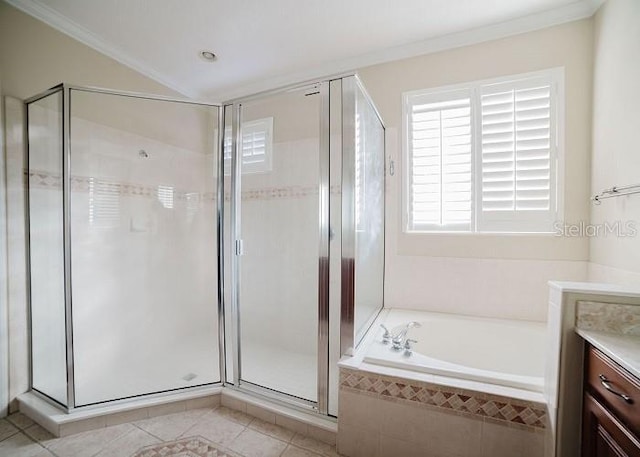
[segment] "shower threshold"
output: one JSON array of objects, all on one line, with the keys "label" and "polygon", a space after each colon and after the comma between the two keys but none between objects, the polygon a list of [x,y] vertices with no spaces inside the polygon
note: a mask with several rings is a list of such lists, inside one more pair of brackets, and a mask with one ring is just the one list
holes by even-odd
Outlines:
[{"label": "shower threshold", "polygon": [[81,432],[133,421],[200,408],[213,407],[220,405],[221,399],[222,385],[198,387],[183,391],[156,394],[125,401],[80,408],[68,413],[53,405],[39,394],[33,391],[25,393],[17,397],[20,411],[57,437],[62,437]]}]

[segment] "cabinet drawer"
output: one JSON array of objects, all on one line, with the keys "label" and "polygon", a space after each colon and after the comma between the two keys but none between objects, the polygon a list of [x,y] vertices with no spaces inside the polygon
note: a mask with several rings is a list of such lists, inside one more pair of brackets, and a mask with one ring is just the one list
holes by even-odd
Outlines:
[{"label": "cabinet drawer", "polygon": [[583,414],[582,451],[581,457],[605,457],[615,456],[640,457],[640,441],[630,432],[596,400],[587,393],[584,395]]},{"label": "cabinet drawer", "polygon": [[605,407],[614,412],[625,425],[636,434],[640,435],[640,381],[631,375],[605,355],[591,346],[587,358],[587,387],[601,399]]}]

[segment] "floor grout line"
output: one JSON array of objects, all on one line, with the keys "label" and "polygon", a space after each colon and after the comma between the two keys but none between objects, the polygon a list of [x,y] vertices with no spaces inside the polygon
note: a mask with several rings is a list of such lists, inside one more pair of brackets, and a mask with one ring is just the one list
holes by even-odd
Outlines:
[{"label": "floor grout line", "polygon": [[154,438],[159,440],[160,442],[164,442],[164,440],[150,432],[146,430],[134,423],[131,423],[131,425],[132,425],[140,430],[145,433],[146,433]]},{"label": "floor grout line", "polygon": [[3,442],[19,433],[21,433],[21,430],[16,430],[15,432],[7,436],[1,440],[0,439],[0,443]]},{"label": "floor grout line", "polygon": [[23,431],[32,426],[37,425],[34,421],[34,424],[31,424],[28,428],[27,426],[24,430],[20,430],[20,433],[33,442],[52,455],[56,457],[60,457],[48,448],[38,440],[28,435],[28,434]]}]

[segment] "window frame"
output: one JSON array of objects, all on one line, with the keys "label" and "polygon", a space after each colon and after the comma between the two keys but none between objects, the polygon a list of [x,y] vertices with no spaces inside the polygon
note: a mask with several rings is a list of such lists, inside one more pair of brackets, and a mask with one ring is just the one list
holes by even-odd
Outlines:
[{"label": "window frame", "polygon": [[[553,235],[553,223],[561,219],[564,213],[564,157],[565,111],[564,66],[544,70],[510,75],[449,85],[402,92],[402,136],[401,151],[402,169],[401,216],[402,232],[408,234],[489,235]],[[522,211],[517,219],[510,217],[501,218],[497,216],[487,219],[492,219],[492,225],[488,230],[481,227],[488,222],[481,221],[482,189],[481,175],[482,171],[482,144],[481,125],[482,107],[480,102],[482,94],[481,89],[485,86],[513,83],[514,88],[519,83],[535,79],[545,79],[550,83],[552,104],[550,116],[555,120],[555,127],[551,135],[550,158],[552,162],[550,166],[551,178],[555,183],[551,190],[551,205],[555,204],[555,211],[543,222],[548,222],[548,230],[533,230],[524,226],[540,220],[532,215],[528,218]],[[411,205],[411,161],[409,144],[411,107],[416,104],[414,98],[424,96],[432,103],[440,100],[447,100],[446,94],[462,93],[466,90],[470,94],[471,104],[472,149],[471,156],[472,190],[473,190],[470,228],[460,228],[432,225],[433,228],[412,226],[410,211]]]}]

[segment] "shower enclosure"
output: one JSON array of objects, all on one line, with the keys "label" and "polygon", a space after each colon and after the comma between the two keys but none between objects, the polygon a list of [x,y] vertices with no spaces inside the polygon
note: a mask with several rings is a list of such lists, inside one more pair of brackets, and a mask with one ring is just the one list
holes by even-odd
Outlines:
[{"label": "shower enclosure", "polygon": [[383,305],[384,249],[384,125],[358,78],[351,74],[217,105],[62,84],[27,101],[29,151],[27,169],[30,284],[32,389],[70,412],[75,408],[212,385],[222,385],[326,415],[337,415],[338,359],[355,347]]},{"label": "shower enclosure", "polygon": [[27,101],[28,131],[28,180],[32,387],[64,407],[73,408],[149,394],[220,382],[217,309],[218,272],[217,261],[217,147],[214,141],[220,111],[217,106],[159,99],[72,86],[62,85]]}]

